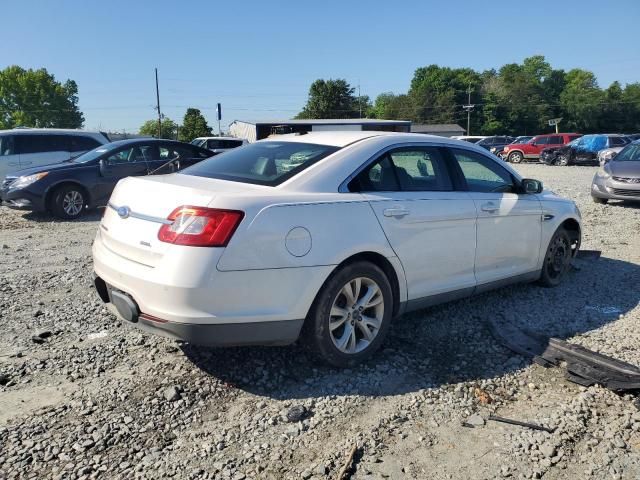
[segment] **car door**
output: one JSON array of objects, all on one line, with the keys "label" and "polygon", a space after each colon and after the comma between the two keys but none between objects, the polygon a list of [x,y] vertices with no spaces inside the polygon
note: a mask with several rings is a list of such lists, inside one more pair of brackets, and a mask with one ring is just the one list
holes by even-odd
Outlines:
[{"label": "car door", "polygon": [[549,147],[549,137],[543,137],[538,138],[530,144],[531,153],[525,155],[525,157],[536,159],[539,159],[541,151]]},{"label": "car door", "polygon": [[15,137],[12,135],[0,135],[0,184],[6,175],[20,169],[19,156],[15,148]]},{"label": "car door", "polygon": [[140,176],[147,175],[149,171],[149,165],[143,151],[148,150],[149,145],[139,144],[135,144],[127,146],[105,155],[100,161],[100,178],[98,182],[96,196],[96,204],[104,204],[111,194],[118,181],[129,176]]},{"label": "car door", "polygon": [[513,175],[495,160],[479,152],[452,148],[450,151],[458,172],[475,204],[477,215],[477,242],[475,260],[475,275],[478,285],[487,284],[496,281],[535,271],[537,267],[540,247],[542,214],[540,202],[536,195],[519,193],[519,188]]},{"label": "car door", "polygon": [[419,306],[427,305],[430,297],[455,291],[466,294],[473,290],[475,283],[473,268],[475,255],[476,235],[475,231],[476,215],[475,205],[468,192],[455,191],[442,149],[430,146],[418,145],[391,149],[383,153],[351,182],[356,190],[362,192],[374,211],[391,245],[401,262],[405,271],[409,301]]}]

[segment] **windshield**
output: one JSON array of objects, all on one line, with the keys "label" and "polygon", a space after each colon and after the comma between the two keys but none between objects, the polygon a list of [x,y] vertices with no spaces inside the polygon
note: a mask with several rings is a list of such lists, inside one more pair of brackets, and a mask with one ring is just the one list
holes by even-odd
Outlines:
[{"label": "windshield", "polygon": [[70,160],[74,163],[86,163],[96,159],[104,154],[108,152],[112,149],[107,146],[101,146]]},{"label": "windshield", "polygon": [[580,142],[576,143],[576,146],[580,146],[584,150],[591,152],[596,152],[603,149],[607,147],[607,138],[602,135],[589,135],[579,138]]},{"label": "windshield", "polygon": [[614,157],[612,161],[618,162],[623,161],[636,161],[640,162],[640,144],[631,144],[626,147],[622,150]]},{"label": "windshield", "polygon": [[337,151],[339,147],[293,142],[287,142],[265,141],[230,150],[201,162],[182,171],[182,174],[271,186],[276,186],[307,168],[314,163]]}]

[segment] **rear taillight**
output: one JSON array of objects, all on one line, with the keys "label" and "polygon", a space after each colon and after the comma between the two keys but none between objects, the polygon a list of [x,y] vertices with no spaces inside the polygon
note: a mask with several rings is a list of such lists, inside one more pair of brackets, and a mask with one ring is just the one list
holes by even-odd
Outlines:
[{"label": "rear taillight", "polygon": [[160,241],[177,245],[208,247],[225,247],[228,243],[244,215],[242,211],[216,209],[190,206],[182,206],[173,211],[168,218],[172,223],[163,225],[158,232],[158,237]]}]

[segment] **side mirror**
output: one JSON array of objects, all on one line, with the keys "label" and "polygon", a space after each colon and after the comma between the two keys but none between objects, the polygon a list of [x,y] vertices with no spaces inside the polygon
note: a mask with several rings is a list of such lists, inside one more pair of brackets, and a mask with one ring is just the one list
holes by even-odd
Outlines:
[{"label": "side mirror", "polygon": [[105,160],[104,158],[99,160],[99,167],[100,173],[103,177],[104,176],[108,175],[109,169],[109,165],[106,159]]},{"label": "side mirror", "polygon": [[543,192],[543,184],[541,181],[533,179],[522,179],[521,184],[522,190],[527,194],[537,194]]}]

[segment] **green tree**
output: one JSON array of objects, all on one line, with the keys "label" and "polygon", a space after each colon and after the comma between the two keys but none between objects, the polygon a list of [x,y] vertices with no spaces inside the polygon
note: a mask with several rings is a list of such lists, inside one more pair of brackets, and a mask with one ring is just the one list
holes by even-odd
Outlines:
[{"label": "green tree", "polygon": [[604,94],[598,86],[596,78],[592,72],[580,69],[573,69],[566,73],[566,85],[560,96],[560,100],[565,114],[563,123],[565,130],[576,131],[587,133],[595,132],[599,130],[602,109],[605,102]]},{"label": "green tree", "polygon": [[9,129],[17,126],[57,128],[82,128],[84,121],[84,117],[78,107],[78,87],[74,80],[67,80],[63,83],[56,81],[54,76],[48,73],[46,69],[26,70],[18,66],[9,66],[0,72],[0,129]]},{"label": "green tree", "polygon": [[180,128],[179,133],[179,140],[186,142],[188,142],[198,137],[211,136],[213,130],[208,125],[206,120],[199,109],[193,108],[188,108],[183,119],[183,124]]},{"label": "green tree", "polygon": [[[177,135],[178,125],[174,121],[167,117],[164,117],[161,122],[162,128],[162,133],[161,138],[166,139],[171,139],[175,140]],[[157,138],[158,134],[158,123],[157,119],[155,120],[148,120],[140,127],[139,132],[140,135],[151,136]]]},{"label": "green tree", "polygon": [[320,119],[333,118],[337,119],[358,118],[359,116],[360,105],[362,105],[363,117],[370,107],[370,102],[368,97],[361,97],[359,102],[358,97],[354,95],[355,89],[350,86],[344,79],[329,80],[319,79],[312,83],[309,90],[309,95],[307,103],[302,111],[295,117],[301,119]]}]

